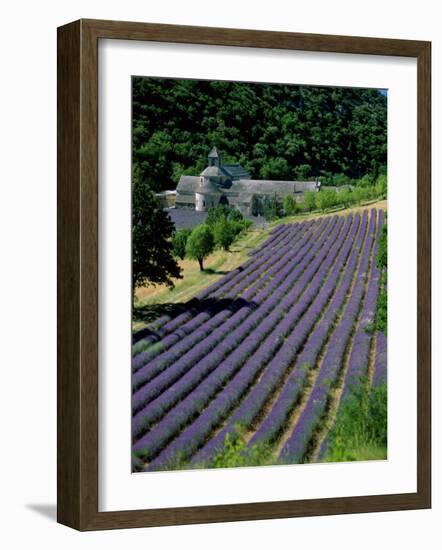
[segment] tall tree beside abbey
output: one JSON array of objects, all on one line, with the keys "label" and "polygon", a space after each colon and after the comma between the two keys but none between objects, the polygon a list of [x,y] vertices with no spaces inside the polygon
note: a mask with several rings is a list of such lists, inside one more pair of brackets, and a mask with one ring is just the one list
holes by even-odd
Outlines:
[{"label": "tall tree beside abbey", "polygon": [[223,162],[239,162],[255,179],[304,180],[319,177],[323,184],[340,185],[367,175],[374,179],[386,171],[387,157],[387,98],[376,89],[343,88],[215,81],[185,80],[133,77],[133,162],[142,180],[155,192],[174,188],[182,174],[199,174],[205,166],[208,148],[215,144],[223,152]]}]

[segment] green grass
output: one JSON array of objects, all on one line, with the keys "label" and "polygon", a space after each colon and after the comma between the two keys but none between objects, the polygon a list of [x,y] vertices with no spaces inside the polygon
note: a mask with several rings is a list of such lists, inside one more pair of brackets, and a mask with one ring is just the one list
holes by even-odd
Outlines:
[{"label": "green grass", "polygon": [[[233,433],[228,433],[225,438],[223,448],[218,451],[214,457],[209,460],[191,464],[178,458],[173,465],[173,469],[196,469],[219,468],[229,468],[251,466],[261,466],[278,464],[273,455],[271,446],[259,443],[248,448],[242,426],[236,425]],[[169,464],[167,469],[172,469]]]},{"label": "green grass", "polygon": [[329,460],[327,461],[341,462],[358,461],[381,460],[387,460],[387,448],[383,447],[373,444],[366,444],[355,448],[347,447],[345,451],[342,455],[336,454],[334,456],[334,460]]},{"label": "green grass", "polygon": [[324,462],[336,462],[366,460],[385,460],[387,456],[387,386],[384,384],[371,388],[365,378],[352,392],[340,408],[334,425],[328,436],[328,450],[322,460]]},{"label": "green grass", "polygon": [[[235,433],[226,435],[223,448],[210,460],[192,464],[178,453],[171,462],[167,463],[162,469],[167,470],[185,470],[196,469],[219,468],[229,468],[249,466],[254,466],[273,465],[277,463],[273,457],[271,447],[264,444],[258,444],[248,447],[241,428],[236,425]],[[142,453],[140,452],[134,454],[139,462],[142,457]]]},{"label": "green grass", "polygon": [[214,457],[209,465],[212,468],[228,468],[250,466],[261,466],[275,463],[272,454],[270,445],[256,444],[250,447],[246,447],[246,442],[240,431],[233,437],[227,434],[224,442],[224,446]]}]

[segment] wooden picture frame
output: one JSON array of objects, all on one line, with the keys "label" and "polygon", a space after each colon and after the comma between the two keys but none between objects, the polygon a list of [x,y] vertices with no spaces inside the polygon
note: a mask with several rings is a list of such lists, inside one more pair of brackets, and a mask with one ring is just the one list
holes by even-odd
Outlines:
[{"label": "wooden picture frame", "polygon": [[[431,376],[430,369],[431,347],[431,173],[431,46],[430,42],[322,35],[95,20],[80,20],[58,28],[58,433],[58,522],[79,530],[91,530],[294,517],[427,508],[431,507]],[[409,57],[417,59],[418,82],[417,205],[418,221],[417,388],[417,493],[411,493],[222,505],[107,512],[98,512],[98,161],[98,43],[99,39],[114,39],[244,47]]]}]

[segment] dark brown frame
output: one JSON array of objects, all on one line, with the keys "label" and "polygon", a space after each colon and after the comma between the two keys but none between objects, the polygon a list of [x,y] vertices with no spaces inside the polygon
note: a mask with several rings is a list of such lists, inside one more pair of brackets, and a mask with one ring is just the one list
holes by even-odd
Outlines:
[{"label": "dark brown frame", "polygon": [[[431,244],[431,42],[309,34],[92,20],[80,20],[58,28],[58,433],[58,522],[80,530],[92,530],[338,514],[431,508],[431,272],[430,248]],[[98,170],[98,40],[102,38],[312,51],[413,57],[417,58],[418,76],[418,190],[417,199],[418,221],[418,328],[417,439],[417,493],[223,505],[107,512],[98,512]]]}]

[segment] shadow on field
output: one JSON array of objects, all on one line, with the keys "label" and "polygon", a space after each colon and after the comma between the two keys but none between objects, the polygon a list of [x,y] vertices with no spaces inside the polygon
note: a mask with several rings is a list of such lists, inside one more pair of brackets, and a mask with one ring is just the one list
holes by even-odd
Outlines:
[{"label": "shadow on field", "polygon": [[206,274],[213,275],[225,275],[229,273],[230,273],[230,271],[220,270],[215,270],[211,268],[205,268],[204,271]]},{"label": "shadow on field", "polygon": [[[166,314],[172,320],[181,314],[187,312],[191,314],[189,320],[201,313],[207,313],[210,319],[223,310],[229,310],[232,314],[245,306],[253,310],[257,308],[258,304],[253,301],[248,301],[240,297],[236,298],[211,298],[209,297],[202,300],[195,298],[186,303],[176,304],[164,304],[146,305],[134,311],[134,319],[147,322],[151,322],[160,317]],[[154,342],[160,340],[163,336],[164,332],[161,327],[157,330],[153,330],[148,327],[142,329],[133,333],[131,342],[135,343],[142,339],[149,337]]]},{"label": "shadow on field", "polygon": [[[168,315],[173,318],[184,312],[188,307],[192,307],[190,303],[192,300],[186,304],[187,303],[174,303],[154,304],[150,304],[133,309],[133,320],[138,321],[151,322],[164,315]],[[146,328],[141,330],[147,330]]]}]

